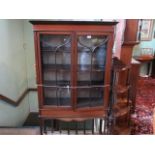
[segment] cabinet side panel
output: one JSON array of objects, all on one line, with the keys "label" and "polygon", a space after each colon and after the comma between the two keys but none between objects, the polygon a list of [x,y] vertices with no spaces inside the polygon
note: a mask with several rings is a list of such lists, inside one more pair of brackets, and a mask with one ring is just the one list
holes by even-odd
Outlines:
[{"label": "cabinet side panel", "polygon": [[[34,32],[34,36],[35,46],[35,60],[36,74],[36,83],[37,85],[40,84],[41,82],[41,68],[40,70],[41,66],[41,62],[39,61],[40,59],[40,51],[38,47],[39,47],[38,42],[39,42],[38,33],[36,32]],[[38,90],[38,98],[39,106],[40,108],[43,102],[42,101],[43,96],[42,98],[41,96],[43,95],[40,87],[38,86],[37,86]]]},{"label": "cabinet side panel", "polygon": [[38,84],[40,80],[39,79],[39,67],[38,56],[38,52],[37,39],[37,32],[34,32],[34,37],[35,51],[35,61],[36,75],[36,83]]},{"label": "cabinet side panel", "polygon": [[105,80],[105,84],[108,85],[109,85],[109,87],[105,87],[104,102],[105,108],[107,108],[109,103],[110,86],[111,82],[111,71],[112,63],[111,65],[112,59],[112,49],[114,40],[113,36],[114,38],[113,34],[110,34],[109,36],[109,40],[107,50],[107,56],[106,60],[107,59],[106,63],[106,67]]}]

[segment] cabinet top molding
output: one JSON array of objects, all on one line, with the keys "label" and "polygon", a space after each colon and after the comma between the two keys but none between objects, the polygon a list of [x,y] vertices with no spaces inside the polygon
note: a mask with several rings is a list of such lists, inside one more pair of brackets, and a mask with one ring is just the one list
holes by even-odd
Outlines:
[{"label": "cabinet top molding", "polygon": [[64,24],[71,25],[116,25],[118,22],[114,20],[109,21],[103,20],[104,21],[98,20],[84,20],[86,21],[82,20],[84,21],[80,20],[30,20],[30,24],[31,23],[34,25],[42,25],[51,24],[53,25],[58,24],[62,24],[66,25]]}]

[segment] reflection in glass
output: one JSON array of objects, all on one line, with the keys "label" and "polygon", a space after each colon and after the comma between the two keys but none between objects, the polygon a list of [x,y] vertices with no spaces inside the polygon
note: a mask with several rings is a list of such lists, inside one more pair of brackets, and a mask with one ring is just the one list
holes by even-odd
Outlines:
[{"label": "reflection in glass", "polygon": [[[104,73],[106,61],[106,55],[107,47],[108,37],[103,35],[82,35],[78,37],[78,72],[77,74],[78,78],[77,85],[80,86],[89,86],[87,87],[81,88],[77,88],[77,106],[78,108],[83,107],[90,107],[101,106],[103,105],[103,101],[104,89],[102,86],[104,85],[104,77],[105,71]],[[91,87],[94,86],[96,87]]]},{"label": "reflection in glass", "polygon": [[77,104],[77,108],[88,107],[104,106],[103,105],[103,89],[105,88],[93,87],[95,88],[91,87],[93,88],[80,88],[76,89],[78,90],[77,94],[78,94]]},{"label": "reflection in glass", "polygon": [[80,70],[88,70],[92,68],[93,69],[99,69],[104,70],[106,59],[107,42],[108,40],[107,36],[90,36],[87,35],[83,36],[79,36],[78,39],[78,64],[80,68]]},{"label": "reflection in glass", "polygon": [[71,100],[71,96],[70,89],[66,87],[67,88],[63,87],[62,88],[60,87],[45,87],[44,90],[45,103],[46,105],[61,106],[70,106],[71,101],[69,100]]},{"label": "reflection in glass", "polygon": [[46,105],[59,106],[71,106],[71,98],[70,87],[71,75],[70,71],[71,67],[71,39],[70,35],[66,35],[46,34],[42,34],[40,37],[41,54],[42,58],[42,62],[43,66],[42,65],[44,91],[45,103]]}]

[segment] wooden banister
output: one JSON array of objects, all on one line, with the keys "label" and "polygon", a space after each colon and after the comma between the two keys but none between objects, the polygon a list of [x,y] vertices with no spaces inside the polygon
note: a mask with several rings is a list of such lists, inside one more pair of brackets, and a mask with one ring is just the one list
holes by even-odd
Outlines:
[{"label": "wooden banister", "polygon": [[1,94],[0,95],[0,100],[2,100],[14,106],[18,106],[25,97],[30,91],[37,91],[37,88],[29,88],[25,90],[17,100],[18,101],[15,101]]}]

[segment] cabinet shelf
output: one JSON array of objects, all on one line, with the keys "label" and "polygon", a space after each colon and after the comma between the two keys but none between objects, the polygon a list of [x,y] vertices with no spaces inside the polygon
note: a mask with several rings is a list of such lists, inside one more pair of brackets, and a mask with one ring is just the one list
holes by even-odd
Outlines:
[{"label": "cabinet shelf", "polygon": [[67,64],[56,64],[58,65],[52,64],[45,64],[43,65],[44,69],[49,70],[55,70],[53,71],[59,70],[70,71],[70,69],[71,65]]},{"label": "cabinet shelf", "polygon": [[[85,98],[87,97],[82,98],[81,96],[81,98],[77,98],[77,103],[78,101],[77,106],[77,108],[88,107],[92,107],[99,106],[103,105],[103,99],[95,97],[89,98],[90,97]],[[55,98],[51,98],[45,97],[45,103],[46,105],[57,106],[69,106],[69,107],[71,106],[70,101],[71,103],[71,98],[65,98],[61,97]]]},{"label": "cabinet shelf", "polygon": [[78,81],[77,84],[79,86],[95,86],[100,85],[98,86],[104,85],[103,81]]},{"label": "cabinet shelf", "polygon": [[117,108],[118,107],[122,108],[126,106],[130,106],[132,102],[130,101],[132,100],[128,100],[127,98],[122,100],[120,99],[118,99],[117,103],[114,103],[113,108]]},{"label": "cabinet shelf", "polygon": [[49,98],[45,97],[45,103],[46,105],[59,106],[71,106],[70,103],[70,98],[59,98],[61,97],[57,98]]},{"label": "cabinet shelf", "polygon": [[120,94],[124,93],[128,91],[130,87],[128,84],[128,86],[124,86],[118,85],[114,87],[114,90],[119,94]]},{"label": "cabinet shelf", "polygon": [[70,81],[66,81],[62,80],[64,81],[59,80],[56,82],[57,81],[48,80],[44,80],[44,82],[43,83],[48,86],[57,86],[55,85],[59,86],[63,86],[70,85]]},{"label": "cabinet shelf", "polygon": [[123,63],[117,58],[113,58],[113,63],[112,67],[113,65],[112,70],[113,70],[117,72],[120,72],[128,69],[131,67],[128,65],[126,65]]},{"label": "cabinet shelf", "polygon": [[103,104],[103,99],[99,98],[78,98],[78,101],[77,108],[87,107],[91,107],[102,106]]},{"label": "cabinet shelf", "polygon": [[[69,64],[55,64],[57,65],[53,64],[43,64],[43,68],[47,70],[59,70],[70,71],[71,67],[71,65]],[[78,65],[78,72],[92,72],[90,71],[95,72],[102,72],[106,70],[104,68],[100,69],[97,65],[90,66],[92,65]]]},{"label": "cabinet shelf", "polygon": [[[43,83],[48,86],[57,86],[55,85],[59,86],[63,86],[70,85],[70,81],[60,80],[56,81],[58,82],[49,80],[44,80],[44,82]],[[103,81],[96,81],[92,80],[94,81],[77,81],[77,87],[80,86],[95,86],[100,85],[98,86],[104,85]]]},{"label": "cabinet shelf", "polygon": [[42,53],[46,52],[44,53],[48,52],[49,53],[55,54],[55,52],[58,53],[71,53],[71,50],[70,49],[66,50],[61,50],[63,49],[60,50],[59,48],[59,51],[55,51],[55,49],[43,48],[41,50]]},{"label": "cabinet shelf", "polygon": [[128,107],[121,108],[123,107],[120,108],[118,107],[114,109],[114,115],[116,118],[125,116],[125,115],[129,114],[130,111],[130,107],[126,106]]},{"label": "cabinet shelf", "polygon": [[103,68],[101,68],[97,65],[93,65],[90,64],[86,65],[78,65],[78,72],[92,72],[90,71],[95,72],[101,72],[105,71],[105,70],[104,66]]}]

